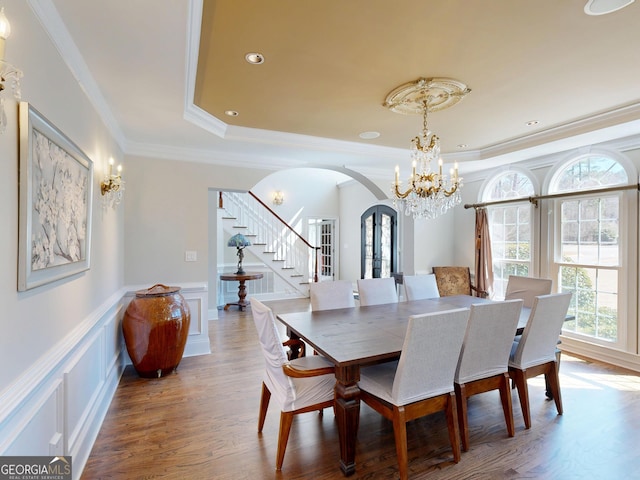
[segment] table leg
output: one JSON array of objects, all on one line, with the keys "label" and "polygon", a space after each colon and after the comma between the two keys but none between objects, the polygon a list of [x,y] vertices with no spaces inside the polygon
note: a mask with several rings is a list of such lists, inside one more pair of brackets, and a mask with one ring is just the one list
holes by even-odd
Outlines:
[{"label": "table leg", "polygon": [[228,310],[230,306],[234,305],[238,306],[240,311],[248,305],[245,299],[247,294],[246,289],[245,280],[239,280],[238,295],[239,299],[237,303],[229,303],[225,305],[224,310]]},{"label": "table leg", "polygon": [[335,409],[338,425],[340,448],[340,467],[345,477],[351,475],[355,472],[355,450],[357,434],[359,424],[360,402],[360,391],[357,383],[359,380],[359,365],[353,366],[341,367],[336,367],[335,372],[336,377],[335,396]]},{"label": "table leg", "polygon": [[239,283],[239,287],[238,295],[239,299],[238,306],[240,307],[240,311],[242,308],[247,306],[247,304],[245,300],[247,293],[246,294],[246,289],[245,280],[240,280]]}]

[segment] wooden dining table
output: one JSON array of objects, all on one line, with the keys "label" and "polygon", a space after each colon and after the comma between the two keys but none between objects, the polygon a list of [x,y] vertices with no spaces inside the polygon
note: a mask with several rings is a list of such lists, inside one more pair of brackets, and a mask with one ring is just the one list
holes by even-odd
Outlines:
[{"label": "wooden dining table", "polygon": [[[340,448],[340,468],[346,477],[355,472],[355,450],[360,410],[360,392],[358,385],[361,367],[399,358],[405,337],[409,316],[444,311],[493,301],[471,296],[462,295],[371,306],[319,311],[309,311],[281,314],[277,314],[277,318],[285,325],[290,336],[304,340],[316,351],[331,361],[335,367],[335,414],[338,425]],[[518,326],[519,332],[523,330],[529,316],[530,309],[523,308]]]}]

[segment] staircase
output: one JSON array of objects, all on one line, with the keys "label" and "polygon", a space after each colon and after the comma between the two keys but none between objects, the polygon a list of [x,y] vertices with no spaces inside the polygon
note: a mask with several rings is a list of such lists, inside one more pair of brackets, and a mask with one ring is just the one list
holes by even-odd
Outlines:
[{"label": "staircase", "polygon": [[317,253],[320,247],[314,247],[264,203],[252,193],[220,192],[219,207],[224,210],[222,221],[224,231],[230,235],[241,233],[250,240],[251,245],[245,248],[258,258],[277,276],[294,291],[302,296],[309,297],[309,283],[317,280]]}]

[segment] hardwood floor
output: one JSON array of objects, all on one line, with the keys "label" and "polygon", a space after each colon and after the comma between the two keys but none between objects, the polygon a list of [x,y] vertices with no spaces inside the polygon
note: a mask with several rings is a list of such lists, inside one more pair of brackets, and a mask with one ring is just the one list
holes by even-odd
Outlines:
[{"label": "hardwood floor", "polygon": [[[233,308],[209,324],[212,355],[184,358],[176,373],[160,379],[140,379],[132,367],[127,367],[82,476],[83,480],[106,479],[182,479],[197,480],[220,479],[340,479],[337,428],[332,412],[303,414],[295,417],[281,473],[274,470],[280,412],[272,405],[268,412],[263,434],[256,433],[263,361],[250,312],[239,312]],[[558,416],[553,402],[545,399],[543,377],[529,380],[533,428],[525,430],[516,390],[512,391],[516,432],[515,438],[508,438],[497,390],[469,398],[470,451],[463,453],[460,463],[453,464],[444,415],[437,414],[408,424],[409,475],[415,479],[619,479],[640,478],[640,377],[632,372],[571,357],[563,354],[560,377],[565,415]],[[356,456],[357,470],[352,479],[392,479],[398,476],[392,424],[362,403]],[[296,311],[308,308],[308,300],[265,302],[277,312]]]}]

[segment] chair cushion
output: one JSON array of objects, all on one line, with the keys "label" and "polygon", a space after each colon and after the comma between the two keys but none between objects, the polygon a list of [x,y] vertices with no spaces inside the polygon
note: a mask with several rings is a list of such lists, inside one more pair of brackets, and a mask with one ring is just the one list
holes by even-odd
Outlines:
[{"label": "chair cushion", "polygon": [[398,364],[398,361],[393,361],[367,367],[361,368],[361,376],[358,383],[360,388],[389,403],[393,403],[392,390],[394,380]]},{"label": "chair cushion", "polygon": [[[334,398],[335,377],[334,373],[307,378],[293,378],[287,377],[293,386],[294,398],[288,398],[282,406],[282,411],[293,411],[301,408],[331,400]],[[333,364],[325,358],[319,355],[311,355],[293,360],[290,363],[298,369],[313,369],[333,366]]]}]

